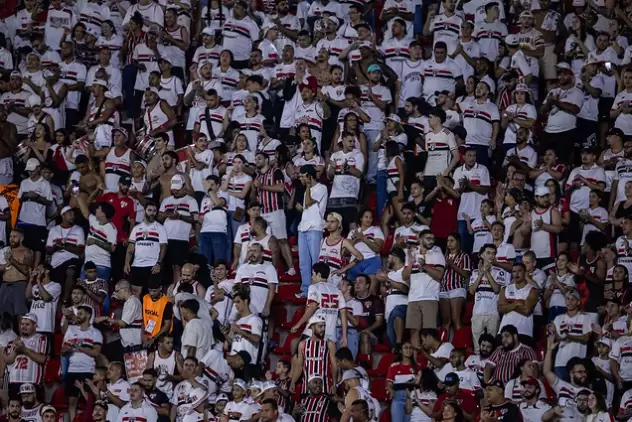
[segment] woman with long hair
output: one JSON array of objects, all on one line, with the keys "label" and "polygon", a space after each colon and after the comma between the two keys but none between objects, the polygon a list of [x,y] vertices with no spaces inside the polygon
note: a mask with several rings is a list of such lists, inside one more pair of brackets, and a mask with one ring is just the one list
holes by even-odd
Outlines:
[{"label": "woman with long hair", "polygon": [[588,397],[588,409],[590,410],[590,414],[587,415],[585,421],[588,422],[613,422],[613,417],[608,411],[608,406],[605,399],[603,395],[597,392],[592,392]]},{"label": "woman with long hair", "polygon": [[513,102],[503,112],[501,118],[501,126],[505,131],[503,145],[505,154],[511,149],[516,147],[516,131],[521,127],[531,130],[536,122],[538,116],[528,87],[524,84],[518,84],[515,89],[512,96]]},{"label": "woman with long hair", "polygon": [[566,307],[565,296],[568,291],[576,288],[575,275],[569,270],[568,265],[571,261],[570,255],[566,252],[559,252],[556,258],[554,272],[550,274],[547,280],[543,296],[544,300],[548,309],[548,322],[553,322],[555,318],[559,315],[565,314],[567,309]]},{"label": "woman with long hair", "polygon": [[247,163],[245,157],[241,154],[237,154],[232,157],[230,170],[227,170],[227,174],[222,181],[221,191],[227,193],[228,197],[226,207],[230,223],[229,226],[229,239],[233,239],[240,225],[245,221],[246,199],[250,191],[252,181],[252,177],[244,172],[244,168]]},{"label": "woman with long hair", "polygon": [[415,378],[415,388],[407,390],[408,394],[406,404],[406,413],[410,415],[410,422],[432,422],[433,409],[438,397],[438,380],[434,371],[429,368],[425,368],[418,372]]},{"label": "woman with long hair", "polygon": [[213,77],[218,79],[221,83],[223,91],[221,104],[226,106],[231,104],[233,94],[236,90],[240,79],[239,72],[232,67],[233,61],[233,53],[229,50],[223,50],[220,55],[218,66],[213,68],[212,73]]},{"label": "woman with long hair", "polygon": [[110,64],[118,69],[120,62],[119,53],[122,48],[124,39],[121,35],[117,34],[114,23],[110,20],[104,20],[101,25],[101,33],[96,42],[95,46],[100,48],[105,47],[109,49],[111,54],[110,59]]},{"label": "woman with long hair", "polygon": [[376,277],[377,271],[382,268],[382,263],[380,253],[385,237],[380,227],[376,223],[373,212],[365,208],[358,213],[355,230],[350,230],[348,236],[349,239],[363,256],[363,260],[348,271],[348,277],[353,280],[360,275],[368,275],[371,281],[370,290],[372,294],[377,294],[379,289],[379,284]]},{"label": "woman with long hair", "polygon": [[[318,147],[315,139],[308,137],[301,140],[301,147],[299,152],[293,159],[294,166],[298,169],[304,165],[313,165],[317,174],[316,179],[320,180],[325,170],[325,161],[321,155],[319,155]],[[307,128],[307,129],[309,133],[309,128]],[[302,133],[302,128],[300,130]]]},{"label": "woman with long hair", "polygon": [[344,116],[343,120],[334,133],[334,141],[331,146],[332,150],[331,153],[338,151],[342,148],[342,136],[346,133],[353,133],[355,136],[355,148],[360,150],[365,158],[365,163],[368,158],[368,153],[367,140],[366,136],[362,130],[361,120],[355,112],[349,112]]},{"label": "woman with long hair", "polygon": [[[54,173],[52,183],[62,187],[66,186],[69,174],[76,169],[73,159],[82,154],[81,150],[71,147],[69,138],[64,130],[57,130],[55,133],[55,143],[50,148],[52,155],[52,162]],[[73,161],[69,160],[70,157]]]},{"label": "woman with long hair", "polygon": [[594,38],[587,30],[585,20],[579,15],[576,14],[572,16],[571,25],[568,37],[566,38],[564,50],[566,60],[571,62],[571,68],[576,75],[580,75],[586,58],[589,57],[590,53],[595,50],[596,46]]},{"label": "woman with long hair", "polygon": [[391,403],[391,422],[410,422],[410,414],[406,412],[406,406],[408,391],[414,386],[417,369],[417,365],[414,358],[414,351],[410,341],[406,341],[402,344],[401,349],[387,373],[387,387]]},{"label": "woman with long hair", "polygon": [[43,123],[37,123],[30,137],[26,142],[26,144],[29,148],[24,158],[25,163],[31,157],[37,158],[42,164],[50,165],[52,161],[51,140],[51,133],[48,126]]},{"label": "woman with long hair", "polygon": [[497,220],[503,223],[505,228],[503,242],[511,242],[511,227],[517,218],[516,216],[519,212],[519,205],[523,198],[523,194],[521,190],[514,188],[507,191],[504,196],[502,206],[498,209]]},{"label": "woman with long hair", "polygon": [[542,158],[542,162],[538,168],[534,169],[529,172],[529,178],[534,181],[534,189],[546,185],[547,181],[552,179],[559,183],[561,183],[566,176],[566,166],[563,164],[558,162],[558,157],[553,149],[547,149]]},{"label": "woman with long hair", "polygon": [[625,216],[632,214],[632,180],[625,183],[624,191],[625,193],[625,200],[620,201],[614,204],[609,216],[609,221],[612,225],[614,230],[614,238],[617,238],[622,235],[621,224]]},{"label": "woman with long hair", "polygon": [[445,257],[445,271],[441,282],[439,296],[439,303],[442,326],[449,334],[452,327],[456,330],[462,327],[461,316],[467,294],[466,289],[468,283],[472,268],[470,256],[461,249],[461,236],[457,233],[453,233],[448,236],[447,241]]},{"label": "woman with long hair", "polygon": [[441,422],[465,422],[463,411],[459,405],[456,401],[449,401],[447,400],[442,403],[441,416]]},{"label": "woman with long hair", "polygon": [[559,211],[562,218],[562,225],[563,229],[558,238],[558,251],[561,252],[568,250],[569,244],[568,230],[567,230],[570,223],[571,216],[570,209],[570,205],[567,197],[562,195],[560,183],[554,179],[549,179],[544,185],[549,189],[549,203]]},{"label": "woman with long hair", "polygon": [[467,78],[465,85],[465,94],[456,99],[456,104],[459,110],[465,110],[468,105],[476,101],[475,96],[475,90],[480,80],[477,76],[472,75]]},{"label": "woman with long hair", "polygon": [[391,114],[387,119],[385,127],[378,136],[373,146],[372,151],[377,153],[377,182],[376,186],[377,194],[377,209],[378,217],[381,218],[384,209],[387,204],[398,207],[404,202],[404,163],[401,152],[408,142],[407,136],[403,129],[401,122],[398,116]]},{"label": "woman with long hair", "polygon": [[623,265],[617,264],[611,270],[609,276],[607,276],[604,286],[604,298],[609,299],[616,299],[619,303],[627,305],[630,301],[629,283],[628,274],[628,269]]},{"label": "woman with long hair", "polygon": [[232,151],[227,152],[225,158],[226,166],[226,174],[229,174],[231,172],[233,164],[233,160],[236,155],[241,155],[243,159],[244,168],[242,168],[242,171],[249,171],[246,167],[250,164],[254,164],[255,160],[254,153],[248,150],[248,141],[246,135],[240,132],[233,140]]}]

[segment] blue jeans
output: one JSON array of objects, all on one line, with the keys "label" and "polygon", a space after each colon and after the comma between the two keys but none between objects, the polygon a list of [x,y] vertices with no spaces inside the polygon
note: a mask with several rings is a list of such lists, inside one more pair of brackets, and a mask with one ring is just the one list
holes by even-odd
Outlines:
[{"label": "blue jeans", "polygon": [[377,161],[378,153],[373,151],[373,147],[376,140],[381,131],[377,130],[366,130],[365,128],[364,132],[366,136],[367,140],[368,156],[368,163],[365,178],[369,183],[374,183],[376,179],[377,173]]},{"label": "blue jeans", "polygon": [[548,322],[550,323],[554,321],[554,320],[557,316],[565,314],[567,312],[567,308],[562,306],[553,306],[555,307],[550,307],[548,310]]},{"label": "blue jeans", "polygon": [[405,406],[407,399],[406,390],[399,390],[394,392],[395,393],[391,403],[391,422],[410,422],[410,415],[406,415]]},{"label": "blue jeans", "polygon": [[414,26],[414,31],[415,35],[421,35],[423,31],[423,6],[420,4],[415,7]]},{"label": "blue jeans", "polygon": [[320,250],[323,232],[319,230],[311,230],[313,231],[299,232],[298,235],[299,259],[299,265],[301,277],[301,293],[307,295],[308,290],[312,280],[312,266],[317,263]]},{"label": "blue jeans", "polygon": [[[359,344],[359,334],[355,328],[348,327],[347,332],[347,346],[351,352],[353,356],[354,362],[358,354]],[[340,347],[340,340],[342,337],[342,331],[341,327],[337,327],[337,337],[336,348],[339,349]]]},{"label": "blue jeans", "polygon": [[467,228],[467,222],[464,220],[458,220],[458,232],[461,238],[461,242],[463,251],[467,253],[477,253],[480,251],[472,251],[473,243],[473,236],[469,232]]},{"label": "blue jeans", "polygon": [[213,232],[201,232],[199,238],[199,248],[200,254],[207,258],[208,265],[214,266],[215,262],[219,260],[225,260],[228,262],[230,259],[230,245],[227,233]]},{"label": "blue jeans", "polygon": [[376,191],[377,197],[377,210],[378,216],[380,220],[388,200],[387,183],[387,174],[386,170],[379,170],[377,173]]},{"label": "blue jeans", "polygon": [[[109,282],[110,282],[111,267],[101,266],[97,265],[96,267],[97,277],[105,280]],[[81,278],[85,279],[86,278],[85,273],[83,268],[82,267],[81,274]]]},{"label": "blue jeans", "polygon": [[357,264],[348,271],[348,280],[355,281],[356,277],[362,274],[371,275],[375,275],[380,268],[382,268],[382,264],[379,254],[373,257],[362,261]]},{"label": "blue jeans", "polygon": [[389,316],[387,323],[387,333],[391,346],[395,346],[397,342],[394,324],[396,319],[400,319],[404,321],[406,320],[407,305],[397,305],[392,311]]},{"label": "blue jeans", "polygon": [[489,146],[477,145],[466,145],[476,150],[477,163],[486,167],[489,167],[490,161],[490,150]]},{"label": "blue jeans", "polygon": [[[240,225],[245,223],[245,215],[240,222],[233,219],[234,211],[227,211],[229,221],[228,230],[228,234],[229,244],[232,245]],[[232,257],[232,248],[231,246],[230,255]],[[233,257],[235,259],[239,259],[239,257]]]}]

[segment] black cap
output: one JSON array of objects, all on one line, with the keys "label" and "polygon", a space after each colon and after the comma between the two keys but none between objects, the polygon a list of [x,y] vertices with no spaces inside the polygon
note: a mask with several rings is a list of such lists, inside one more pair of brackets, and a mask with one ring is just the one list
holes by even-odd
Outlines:
[{"label": "black cap", "polygon": [[444,380],[444,384],[448,386],[453,386],[458,384],[460,380],[457,374],[453,372],[449,372],[451,373],[446,374]]},{"label": "black cap", "polygon": [[448,96],[450,95],[450,91],[448,90],[442,90],[440,91],[435,91],[435,96],[438,96],[442,94]]},{"label": "black cap", "polygon": [[243,350],[236,353],[236,355],[240,357],[243,361],[245,365],[249,365],[251,361],[251,357],[249,353],[247,351]]},{"label": "black cap", "polygon": [[612,129],[608,131],[607,136],[617,136],[621,138],[622,139],[624,139],[625,135],[623,131],[621,129],[617,128],[612,128]]},{"label": "black cap", "polygon": [[581,153],[586,153],[593,154],[597,155],[598,153],[597,148],[590,146],[586,146],[582,148]]},{"label": "black cap", "polygon": [[119,184],[122,184],[127,186],[131,186],[132,182],[132,180],[130,176],[121,176],[119,179]]},{"label": "black cap", "polygon": [[500,388],[504,390],[505,386],[503,382],[502,381],[498,379],[486,384],[486,387],[496,387]]},{"label": "black cap", "polygon": [[316,178],[317,173],[315,167],[312,165],[308,165],[310,164],[301,166],[300,171],[301,174],[306,174],[314,178]]},{"label": "black cap", "polygon": [[515,78],[519,78],[519,77],[518,73],[514,70],[509,70],[511,71],[506,72],[501,79],[504,81],[508,81]]},{"label": "black cap", "polygon": [[406,255],[404,250],[400,247],[396,246],[395,248],[394,246],[390,252],[390,255],[396,256],[398,258],[403,262],[405,262],[406,258]]}]

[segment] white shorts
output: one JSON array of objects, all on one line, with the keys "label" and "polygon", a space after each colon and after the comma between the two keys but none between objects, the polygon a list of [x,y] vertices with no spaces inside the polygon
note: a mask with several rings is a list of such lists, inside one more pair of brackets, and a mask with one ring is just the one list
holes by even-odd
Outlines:
[{"label": "white shorts", "polygon": [[466,298],[466,289],[464,288],[457,288],[459,289],[455,289],[448,291],[443,291],[439,292],[439,299],[447,299]]},{"label": "white shorts", "polygon": [[271,234],[278,239],[287,239],[286,219],[284,210],[278,210],[273,212],[260,215],[266,220],[270,228]]}]

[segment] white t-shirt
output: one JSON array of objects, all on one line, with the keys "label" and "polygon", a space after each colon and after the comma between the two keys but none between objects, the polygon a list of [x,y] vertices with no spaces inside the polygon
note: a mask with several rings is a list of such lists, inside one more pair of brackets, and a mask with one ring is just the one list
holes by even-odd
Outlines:
[{"label": "white t-shirt", "polygon": [[[46,226],[46,205],[41,204],[32,200],[27,200],[21,199],[21,205],[18,220],[23,223],[44,227]],[[53,199],[51,186],[49,182],[41,176],[38,180],[33,181],[30,177],[21,182],[18,194],[18,198],[22,198],[26,192],[34,192],[50,202]]]},{"label": "white t-shirt", "polygon": [[195,356],[198,360],[202,359],[211,349],[213,345],[212,325],[209,321],[198,318],[194,318],[186,323],[184,329],[182,336],[182,354],[187,357],[189,347],[194,347],[196,351]]},{"label": "white t-shirt", "polygon": [[[460,186],[460,181],[463,177],[467,178],[470,184],[478,186],[490,186],[490,178],[488,169],[484,166],[476,164],[469,170],[465,165],[457,168],[454,172],[453,178],[455,182],[454,185],[454,189],[458,190]],[[480,194],[471,190],[471,192],[462,192],[458,212],[458,219],[462,220],[462,214],[466,214],[472,219],[480,216],[480,207],[483,200],[487,198],[487,195]]]},{"label": "white t-shirt", "polygon": [[[545,132],[550,133],[559,133],[568,131],[576,128],[577,115],[569,113],[560,109],[556,106],[553,106],[550,111],[548,120],[545,128]],[[575,105],[581,109],[584,98],[583,92],[574,86],[569,89],[554,88],[548,95],[557,95],[560,102]]]},{"label": "white t-shirt", "polygon": [[[162,201],[159,211],[162,213],[174,211],[183,216],[190,216],[199,212],[199,208],[196,200],[190,196],[186,195],[179,198],[173,196],[169,196]],[[189,241],[192,224],[179,219],[171,219],[167,218],[164,222],[164,226],[166,230],[168,239],[171,240]]]},{"label": "white t-shirt", "polygon": [[54,333],[56,314],[59,300],[62,290],[61,284],[52,281],[42,286],[52,297],[52,300],[47,302],[40,297],[40,288],[37,284],[32,287],[32,292],[33,298],[31,304],[30,312],[38,316],[37,332],[44,333]]},{"label": "white t-shirt", "polygon": [[[63,344],[74,344],[86,347],[91,347],[103,344],[103,337],[100,331],[91,326],[85,331],[82,331],[79,326],[70,324],[63,339]],[[94,373],[96,365],[95,359],[79,351],[76,351],[70,355],[68,370],[69,373]]]},{"label": "white t-shirt", "polygon": [[120,327],[121,343],[124,347],[142,345],[142,329],[143,323],[142,304],[138,296],[132,295],[125,301],[122,312],[121,320],[127,324],[127,327]]},{"label": "white t-shirt", "polygon": [[[110,222],[103,224],[100,223],[95,215],[90,214],[88,219],[89,221],[89,232],[87,240],[88,241],[92,238],[108,244],[109,245],[117,245],[117,228]],[[95,265],[109,267],[111,266],[111,252],[103,249],[99,246],[95,244],[86,246],[85,251],[85,261],[92,261]]]},{"label": "white t-shirt", "polygon": [[313,231],[322,231],[324,228],[324,217],[326,210],[328,195],[327,186],[317,183],[310,188],[311,199],[315,201],[310,207],[304,207],[301,217],[301,220],[298,226],[298,231],[302,232]]},{"label": "white t-shirt", "polygon": [[[427,300],[438,301],[439,297],[440,282],[434,279],[420,267],[418,262],[419,256],[418,249],[414,254],[414,262],[410,278],[410,288],[408,296],[410,302]],[[437,267],[445,267],[445,258],[438,246],[435,246],[426,252],[423,256],[426,265]]]},{"label": "white t-shirt", "polygon": [[152,267],[157,263],[160,256],[160,247],[167,244],[167,234],[163,225],[156,221],[149,223],[143,222],[134,226],[130,234],[129,241],[134,244],[135,248],[134,253],[134,259],[132,263],[132,267]]},{"label": "white t-shirt", "polygon": [[[65,228],[60,225],[57,225],[50,229],[45,247],[53,247],[57,241],[59,241],[73,247],[81,247],[85,246],[85,235],[83,230],[80,226],[74,225],[68,228]],[[71,259],[78,259],[79,256],[64,249],[61,249],[56,251],[52,254],[50,263],[53,268],[57,268],[57,267]]]},{"label": "white t-shirt", "polygon": [[591,332],[592,318],[588,315],[579,311],[577,314],[571,317],[567,313],[557,316],[554,321],[557,333],[562,339],[559,344],[555,358],[555,367],[565,367],[569,360],[574,357],[585,358],[587,351],[587,345],[578,342],[565,340],[568,335],[577,336],[581,336]]},{"label": "white t-shirt", "polygon": [[[121,400],[125,402],[129,402],[130,398],[129,393],[130,387],[130,383],[126,380],[121,378],[113,383],[107,383],[107,390],[113,395],[117,397]],[[108,403],[108,411],[106,417],[108,421],[116,421],[119,417],[119,408],[112,403]],[[130,420],[125,416],[129,415],[120,415],[123,417],[119,420],[126,421]]]},{"label": "white t-shirt", "polygon": [[[229,221],[227,212],[224,207],[214,206],[210,197],[205,196],[201,202],[200,215],[202,222],[202,226],[199,232],[220,233],[227,233]],[[228,204],[229,198],[228,193],[221,191],[217,193],[218,198],[223,198]]]},{"label": "white t-shirt", "polygon": [[[243,350],[249,353],[252,362],[256,361],[258,352],[259,345],[252,343],[240,335],[234,335],[230,354],[235,354]],[[251,334],[261,336],[262,334],[263,323],[260,317],[253,314],[247,316],[239,319],[236,322],[239,328]]]}]

